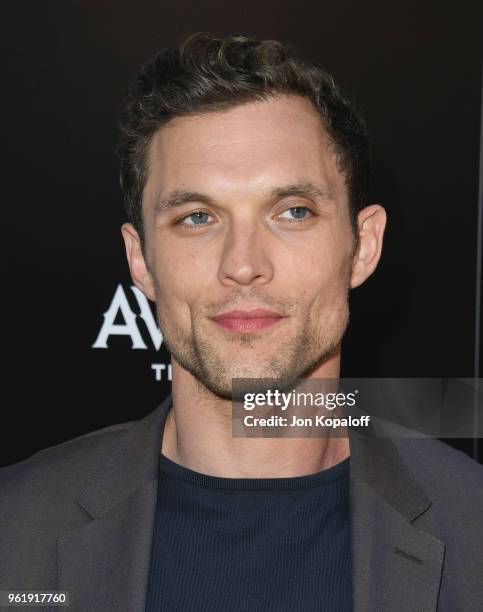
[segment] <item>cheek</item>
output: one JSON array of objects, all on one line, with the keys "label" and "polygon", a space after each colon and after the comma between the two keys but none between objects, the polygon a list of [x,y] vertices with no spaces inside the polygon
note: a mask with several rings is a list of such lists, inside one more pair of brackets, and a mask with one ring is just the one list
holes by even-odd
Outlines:
[{"label": "cheek", "polygon": [[346,258],[342,256],[340,250],[329,246],[328,243],[319,243],[314,245],[305,247],[292,257],[290,262],[284,267],[285,271],[293,280],[294,284],[302,287],[304,291],[316,295],[322,293],[327,294],[327,289],[336,287],[344,277],[343,271],[346,265]]},{"label": "cheek", "polygon": [[206,268],[200,258],[189,252],[180,253],[179,249],[167,249],[159,249],[155,256],[154,273],[158,307],[172,311],[176,317],[184,316],[184,310],[189,317],[188,304],[197,302],[202,296],[202,290],[206,283]]},{"label": "cheek", "polygon": [[333,309],[335,317],[342,311],[347,300],[349,277],[349,269],[350,257],[349,253],[334,250],[321,246],[318,252],[313,252],[303,268],[303,272],[299,270],[294,282],[299,297],[306,305],[309,312],[316,320],[322,311]]}]

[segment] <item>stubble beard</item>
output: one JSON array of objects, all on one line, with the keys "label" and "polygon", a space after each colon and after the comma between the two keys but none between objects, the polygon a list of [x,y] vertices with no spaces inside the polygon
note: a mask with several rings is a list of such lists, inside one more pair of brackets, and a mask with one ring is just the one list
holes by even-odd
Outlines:
[{"label": "stubble beard", "polygon": [[[206,324],[197,324],[195,317],[191,318],[191,336],[180,329],[171,329],[163,319],[158,309],[158,321],[166,347],[179,364],[193,376],[202,392],[208,391],[222,399],[230,400],[235,399],[232,384],[232,378],[245,379],[251,378],[284,380],[284,385],[289,385],[293,380],[307,376],[337,351],[349,321],[348,294],[347,290],[342,294],[331,312],[332,316],[322,327],[311,320],[308,312],[302,317],[303,323],[296,334],[279,343],[276,354],[269,356],[263,364],[254,359],[250,364],[249,350],[256,350],[256,344],[260,334],[239,334],[230,341],[244,350],[242,360],[229,364],[219,351],[219,343],[206,332]],[[266,384],[262,384],[259,390],[267,388]],[[255,390],[256,385],[252,382],[251,390]]]}]

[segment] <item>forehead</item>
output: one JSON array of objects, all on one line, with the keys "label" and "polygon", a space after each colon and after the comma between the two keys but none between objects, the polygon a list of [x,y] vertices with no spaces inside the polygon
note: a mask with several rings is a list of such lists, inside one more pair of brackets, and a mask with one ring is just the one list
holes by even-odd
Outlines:
[{"label": "forehead", "polygon": [[214,189],[249,193],[261,188],[271,188],[294,181],[311,181],[330,191],[339,191],[344,188],[344,181],[338,169],[331,144],[319,113],[308,100],[299,96],[285,95],[262,101],[251,102],[226,110],[192,115],[176,118],[160,129],[153,138],[148,153],[148,178],[144,195],[156,197],[173,189],[205,189],[211,185]]}]

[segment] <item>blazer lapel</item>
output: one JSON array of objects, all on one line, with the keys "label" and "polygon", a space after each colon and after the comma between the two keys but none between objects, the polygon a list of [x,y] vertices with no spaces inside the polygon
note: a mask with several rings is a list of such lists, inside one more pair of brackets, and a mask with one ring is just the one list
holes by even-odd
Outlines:
[{"label": "blazer lapel", "polygon": [[361,435],[351,429],[350,438],[351,458],[350,512],[352,536],[353,590],[354,612],[392,612],[396,610],[434,612],[437,608],[438,596],[441,579],[445,547],[443,542],[412,524],[430,507],[431,502],[406,468],[393,442],[388,438]]},{"label": "blazer lapel", "polygon": [[69,591],[71,610],[78,612],[96,611],[103,612],[125,610],[140,611],[144,609],[150,560],[152,533],[156,505],[160,444],[166,416],[171,404],[170,395],[156,410],[143,419],[136,422],[113,441],[106,453],[106,460],[90,478],[78,502],[93,520],[84,526],[61,536],[58,540],[59,589]]}]

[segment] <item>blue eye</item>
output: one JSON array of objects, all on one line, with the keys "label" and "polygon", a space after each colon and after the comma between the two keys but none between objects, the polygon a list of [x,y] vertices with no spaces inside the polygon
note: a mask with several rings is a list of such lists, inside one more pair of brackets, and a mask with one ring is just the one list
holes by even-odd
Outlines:
[{"label": "blue eye", "polygon": [[[200,225],[204,225],[203,220],[210,216],[212,216],[207,213],[202,211],[194,211],[185,217],[179,220],[180,224],[193,226]],[[185,222],[189,219],[193,219],[193,223],[189,223]]]},{"label": "blue eye", "polygon": [[[295,218],[289,219],[287,220],[294,221],[301,221],[308,217],[305,213],[310,212],[312,215],[312,213],[309,208],[302,206],[295,206],[286,210],[283,214],[294,211],[294,214]],[[301,215],[300,217],[300,213],[304,213]]]}]

